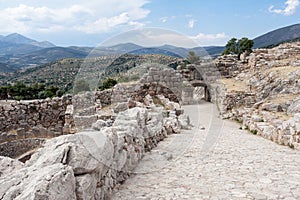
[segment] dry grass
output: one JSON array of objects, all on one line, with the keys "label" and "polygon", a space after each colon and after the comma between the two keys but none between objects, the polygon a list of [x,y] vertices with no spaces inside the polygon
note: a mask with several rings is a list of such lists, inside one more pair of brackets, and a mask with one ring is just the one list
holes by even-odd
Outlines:
[{"label": "dry grass", "polygon": [[292,72],[300,71],[300,68],[299,67],[289,66],[286,66],[282,67],[277,67],[271,68],[266,70],[266,73],[269,74],[272,72],[276,72],[276,77],[280,77],[287,78],[289,73],[294,73]]},{"label": "dry grass", "polygon": [[286,113],[282,112],[275,112],[277,113],[273,113],[278,117],[278,119],[284,120],[285,121],[290,119],[292,117]]},{"label": "dry grass", "polygon": [[277,104],[282,104],[282,103],[291,101],[295,99],[300,96],[300,94],[279,94],[276,96],[271,97],[273,98],[269,98],[268,97],[267,102]]},{"label": "dry grass", "polygon": [[250,90],[249,86],[247,84],[247,80],[239,81],[236,80],[232,78],[228,79],[223,79],[219,80],[226,86],[228,92],[229,90],[229,92],[236,91],[244,91],[249,92]]}]

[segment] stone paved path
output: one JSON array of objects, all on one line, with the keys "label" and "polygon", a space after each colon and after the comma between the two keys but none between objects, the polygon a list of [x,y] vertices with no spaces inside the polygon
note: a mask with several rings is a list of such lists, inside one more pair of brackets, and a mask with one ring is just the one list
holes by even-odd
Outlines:
[{"label": "stone paved path", "polygon": [[[209,199],[213,200],[224,199],[279,199],[300,200],[300,152],[277,144],[239,129],[240,125],[233,122],[225,121],[221,121],[215,117],[214,105],[208,103],[204,103],[198,106],[189,106],[185,107],[186,112],[190,115],[192,119],[199,119],[198,123],[194,121],[195,127],[192,131],[185,131],[181,134],[177,135],[173,135],[160,143],[157,148],[147,155],[142,161],[132,177],[120,186],[113,197],[113,199],[140,199],[159,200],[184,199]],[[214,125],[209,132],[210,123]],[[202,125],[207,129],[201,130]]]}]

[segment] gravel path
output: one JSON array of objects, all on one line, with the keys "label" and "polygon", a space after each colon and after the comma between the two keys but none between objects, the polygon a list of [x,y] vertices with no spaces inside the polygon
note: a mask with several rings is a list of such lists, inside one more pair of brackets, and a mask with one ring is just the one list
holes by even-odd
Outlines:
[{"label": "gravel path", "polygon": [[[136,173],[117,189],[112,199],[122,199],[126,200],[137,199],[165,200],[166,199],[210,199],[214,200],[223,199],[279,199],[300,200],[300,152],[296,151],[284,146],[280,146],[272,142],[239,129],[240,125],[233,122],[220,120],[216,116],[216,111],[213,105],[209,103],[203,103],[197,106],[186,106],[185,110],[190,116],[195,126],[193,130],[185,131],[181,134],[177,135],[173,135],[163,141],[151,152],[146,155],[141,162],[135,172]],[[204,126],[206,130],[202,130]]]}]

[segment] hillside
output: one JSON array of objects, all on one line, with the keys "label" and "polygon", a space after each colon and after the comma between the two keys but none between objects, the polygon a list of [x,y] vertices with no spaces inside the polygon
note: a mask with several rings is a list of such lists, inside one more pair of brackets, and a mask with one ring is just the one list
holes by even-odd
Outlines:
[{"label": "hillside", "polygon": [[254,39],[254,48],[259,48],[266,47],[271,45],[275,45],[281,43],[285,41],[289,41],[300,37],[300,24],[296,24],[294,25],[293,25],[281,28],[267,33]]},{"label": "hillside", "polygon": [[48,63],[62,59],[67,58],[85,58],[88,54],[84,52],[68,48],[60,47],[53,47],[51,48],[41,49],[41,50],[33,52],[29,54],[21,56],[20,57],[15,59],[13,64],[17,65],[22,68],[28,66],[28,64],[31,64],[40,65]]},{"label": "hillside", "polygon": [[0,73],[5,73],[12,72],[16,70],[18,69],[12,66],[7,65],[9,64],[3,63],[0,62]]},{"label": "hillside", "polygon": [[[68,91],[72,88],[74,80],[83,79],[89,81],[89,79],[100,79],[104,80],[108,77],[113,77],[117,79],[124,78],[121,74],[125,74],[128,70],[138,66],[144,63],[157,63],[172,66],[181,59],[168,56],[158,55],[135,55],[125,54],[120,56],[116,55],[96,57],[83,59],[64,59],[46,64],[36,67],[17,71],[5,77],[0,80],[0,85],[11,84],[15,83],[19,81],[26,83],[24,84],[42,83],[47,86],[54,85],[60,87],[63,91]],[[81,69],[79,73],[77,72]]]}]

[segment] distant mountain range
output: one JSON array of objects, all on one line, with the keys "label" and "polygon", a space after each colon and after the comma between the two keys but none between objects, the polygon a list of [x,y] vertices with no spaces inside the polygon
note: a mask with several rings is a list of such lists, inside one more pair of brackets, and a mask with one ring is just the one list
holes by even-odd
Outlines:
[{"label": "distant mountain range", "polygon": [[[156,47],[145,47],[130,43],[120,44],[108,47],[78,47],[74,46],[68,47],[58,47],[47,41],[40,42],[16,33],[5,36],[0,36],[0,72],[5,73],[13,71],[18,69],[38,66],[65,58],[79,58],[92,57],[104,55],[118,55],[128,53],[140,55],[149,54],[159,54],[181,58],[186,57],[189,51],[193,51],[200,56],[206,56],[208,55],[214,58],[222,53],[225,47],[219,46],[200,47],[192,48],[185,48],[167,45]],[[254,48],[273,46],[286,41],[291,41],[297,38],[300,38],[300,24],[294,24],[296,25],[289,26],[272,31],[254,39]]]},{"label": "distant mountain range", "polygon": [[23,44],[32,45],[38,47],[45,48],[54,47],[55,45],[47,41],[38,42],[38,41],[28,38],[22,35],[17,33],[15,33],[5,36],[1,36],[0,39],[1,44],[2,42],[7,43],[12,45],[15,44]]},{"label": "distant mountain range", "polygon": [[264,47],[273,46],[281,43],[286,41],[290,41],[295,39],[300,38],[300,24],[297,24],[293,25],[281,28],[278,29],[267,33],[254,39],[254,48],[260,48]]}]

